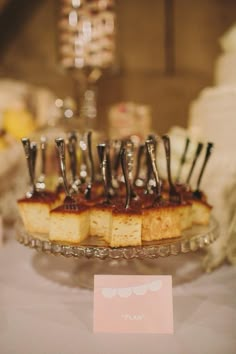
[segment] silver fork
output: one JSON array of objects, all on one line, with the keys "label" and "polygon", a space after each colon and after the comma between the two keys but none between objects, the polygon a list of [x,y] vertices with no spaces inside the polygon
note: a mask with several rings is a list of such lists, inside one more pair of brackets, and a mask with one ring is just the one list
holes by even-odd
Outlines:
[{"label": "silver fork", "polygon": [[27,197],[31,197],[35,195],[37,192],[36,193],[35,178],[35,170],[34,172],[35,167],[36,155],[37,151],[37,147],[35,143],[31,143],[29,138],[23,138],[21,139],[23,146],[25,155],[27,163],[28,170],[30,179],[31,191],[27,192],[26,195]]},{"label": "silver fork", "polygon": [[197,161],[199,157],[203,147],[203,144],[202,143],[198,143],[195,153],[195,155],[189,172],[188,176],[186,180],[186,184],[189,185],[190,183],[191,177],[195,167]]},{"label": "silver fork", "polygon": [[203,164],[198,178],[196,190],[193,192],[193,196],[197,198],[197,199],[201,199],[202,197],[202,192],[200,190],[200,186],[203,175],[207,164],[212,152],[214,145],[214,144],[209,142],[207,146],[206,152]]},{"label": "silver fork", "polygon": [[156,149],[155,142],[154,144],[153,140],[147,140],[145,143],[147,150],[150,162],[152,167],[152,171],[155,179],[156,187],[156,192],[155,203],[160,201],[162,200],[161,191],[161,183],[156,163],[156,152],[155,154]]},{"label": "silver fork", "polygon": [[117,188],[119,187],[118,178],[118,172],[120,164],[120,156],[122,145],[122,144],[121,140],[115,140],[112,145],[113,146],[114,154],[114,162],[112,168],[114,172],[114,176],[113,183],[115,186],[115,188]]},{"label": "silver fork", "polygon": [[47,144],[47,140],[45,136],[42,136],[40,139],[41,160],[41,171],[40,175],[37,180],[36,185],[37,190],[44,191],[46,187],[45,181],[46,171],[46,154]]},{"label": "silver fork", "polygon": [[142,157],[145,150],[145,146],[146,145],[143,144],[139,145],[137,156],[137,161],[135,174],[134,181],[134,186],[139,187],[143,186],[144,184],[144,180],[138,175],[140,175],[141,163]]},{"label": "silver fork", "polygon": [[126,196],[125,209],[128,209],[130,206],[131,201],[132,197],[132,193],[130,184],[128,168],[127,167],[127,152],[125,147],[123,147],[120,154],[121,164],[122,170],[124,177],[126,189]]},{"label": "silver fork", "polygon": [[110,202],[109,185],[107,175],[107,160],[106,145],[105,143],[101,143],[97,145],[97,149],[99,158],[101,171],[104,187],[105,196],[106,200],[106,204]]},{"label": "silver fork", "polygon": [[70,207],[71,204],[76,204],[76,202],[74,198],[72,198],[69,187],[66,174],[65,152],[65,142],[63,138],[56,138],[55,140],[58,151],[59,157],[61,174],[63,179],[64,188],[66,195],[64,202],[65,206],[69,209],[73,208],[74,210],[74,206]]},{"label": "silver fork", "polygon": [[165,152],[166,156],[167,168],[167,172],[169,187],[169,197],[170,201],[176,203],[180,203],[181,201],[181,196],[179,192],[177,190],[175,186],[172,181],[171,170],[171,150],[170,139],[168,135],[163,135],[162,138],[164,145]]},{"label": "silver fork", "polygon": [[133,188],[133,173],[134,155],[134,145],[132,141],[131,140],[127,140],[125,144],[126,152],[127,170],[129,182],[131,197],[132,198],[137,199],[138,197]]},{"label": "silver fork", "polygon": [[69,136],[68,141],[68,145],[67,145],[69,157],[70,157],[70,167],[72,176],[72,180],[71,193],[78,193],[81,182],[77,175],[77,137],[75,132],[72,132]]},{"label": "silver fork", "polygon": [[185,145],[182,157],[181,157],[179,166],[177,175],[176,180],[177,184],[180,180],[182,169],[186,161],[186,158],[190,142],[190,140],[187,136],[185,143]]},{"label": "silver fork", "polygon": [[[153,172],[151,159],[150,158],[149,153],[146,145],[146,165],[147,169],[146,174],[146,185],[145,194],[152,194],[153,192],[153,188],[152,190],[153,183],[152,172]],[[147,139],[147,140],[152,142],[153,143],[154,151],[155,156],[156,154],[157,141],[154,135],[149,135]]]},{"label": "silver fork", "polygon": [[91,198],[91,194],[92,188],[94,181],[95,177],[93,156],[92,151],[92,133],[90,130],[87,135],[87,142],[88,156],[90,167],[90,180],[85,190],[84,195],[86,199],[90,199]]}]

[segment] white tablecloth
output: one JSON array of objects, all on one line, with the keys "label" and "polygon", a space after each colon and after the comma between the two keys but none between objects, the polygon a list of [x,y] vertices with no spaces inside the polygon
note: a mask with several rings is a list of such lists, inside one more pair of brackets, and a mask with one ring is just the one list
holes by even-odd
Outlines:
[{"label": "white tablecloth", "polygon": [[209,354],[236,353],[236,333],[235,329],[236,321],[236,268],[225,265],[211,274],[203,274],[199,266],[200,254],[189,254],[157,260],[155,264],[165,268],[164,273],[172,273],[175,286],[173,290],[174,298],[174,325],[175,331],[174,335],[138,334],[96,334],[92,332],[93,310],[93,295],[92,291],[82,289],[75,285],[76,281],[76,260],[40,254],[21,245],[11,239],[0,251],[0,354],[7,354],[88,354],[150,354],[154,353],[177,354]]}]

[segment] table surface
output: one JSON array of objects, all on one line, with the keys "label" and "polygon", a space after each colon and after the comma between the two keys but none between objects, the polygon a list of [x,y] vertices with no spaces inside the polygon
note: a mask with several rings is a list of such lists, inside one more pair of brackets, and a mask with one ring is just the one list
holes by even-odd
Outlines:
[{"label": "table surface", "polygon": [[210,274],[204,274],[201,269],[200,262],[202,255],[198,253],[182,255],[153,261],[153,268],[158,266],[163,270],[163,274],[173,274],[174,330],[174,335],[142,334],[98,334],[92,332],[93,312],[93,295],[92,291],[79,288],[76,284],[76,279],[78,272],[78,260],[42,254],[18,244],[12,236],[0,250],[0,354],[7,354],[75,354],[81,353],[96,354],[150,354],[154,353],[177,354],[212,354],[232,354],[236,352],[236,339],[234,327],[236,323],[236,267],[225,265]]}]

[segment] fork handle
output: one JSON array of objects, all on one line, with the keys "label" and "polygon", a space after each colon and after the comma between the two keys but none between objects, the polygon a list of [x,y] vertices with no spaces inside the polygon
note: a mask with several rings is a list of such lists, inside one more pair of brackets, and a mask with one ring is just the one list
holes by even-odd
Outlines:
[{"label": "fork handle", "polygon": [[138,149],[137,159],[136,166],[136,170],[134,180],[134,185],[136,181],[137,180],[138,180],[140,172],[141,164],[141,160],[145,149],[145,145],[143,144],[141,144]]},{"label": "fork handle", "polygon": [[109,145],[107,145],[106,152],[106,164],[107,172],[106,170],[107,178],[107,182],[109,191],[110,190],[113,188],[112,183],[112,171],[111,164],[110,153],[110,149]]},{"label": "fork handle", "polygon": [[76,181],[77,169],[77,158],[76,153],[77,137],[75,133],[73,132],[72,132],[69,137],[68,146],[68,151],[70,158],[70,166],[72,175],[72,179],[74,183]]},{"label": "fork handle", "polygon": [[28,138],[23,138],[21,139],[23,146],[25,155],[27,162],[28,169],[30,180],[31,188],[32,186],[33,191],[35,191],[34,175],[33,170],[32,161],[31,146],[30,139]]},{"label": "fork handle", "polygon": [[131,190],[127,165],[126,149],[127,148],[123,147],[120,154],[121,164],[122,170],[124,177],[126,189],[126,197],[125,208],[128,209],[130,205],[131,199]]},{"label": "fork handle", "polygon": [[172,183],[171,168],[171,152],[170,139],[168,135],[163,135],[162,138],[164,145],[165,152],[166,156],[167,167],[167,171],[168,181],[171,189],[175,188],[173,182]]},{"label": "fork handle", "polygon": [[157,167],[156,163],[155,150],[155,143],[151,140],[147,140],[145,144],[146,144],[147,151],[149,156],[149,159],[151,163],[152,169],[154,176],[156,184],[156,190],[157,198],[158,200],[161,196],[161,184]]},{"label": "fork handle", "polygon": [[46,173],[46,152],[47,144],[47,140],[45,136],[42,136],[40,140],[41,154],[41,155],[42,162],[41,173],[44,177]]},{"label": "fork handle", "polygon": [[33,179],[35,182],[35,170],[36,166],[37,150],[37,144],[34,142],[33,141],[30,145],[31,153],[31,163],[32,169]]},{"label": "fork handle", "polygon": [[67,180],[66,173],[65,155],[65,143],[63,138],[56,138],[55,140],[58,151],[60,164],[60,168],[63,180],[64,187],[66,194],[66,196],[70,197],[70,193]]},{"label": "fork handle", "polygon": [[101,172],[104,185],[106,200],[107,202],[109,199],[109,188],[107,176],[107,158],[106,145],[105,143],[101,143],[97,145],[98,156],[99,156]]},{"label": "fork handle", "polygon": [[198,143],[198,145],[196,149],[195,155],[193,160],[192,165],[190,169],[190,171],[186,181],[186,184],[189,185],[192,174],[194,170],[194,168],[201,152],[203,147],[203,143]]},{"label": "fork handle", "polygon": [[181,157],[178,171],[176,179],[177,182],[181,181],[180,180],[182,169],[186,161],[186,158],[190,142],[190,140],[187,136],[185,143],[184,152],[183,150],[183,155]]},{"label": "fork handle", "polygon": [[88,154],[90,165],[91,181],[91,183],[93,183],[95,178],[94,173],[95,175],[94,168],[94,163],[92,151],[92,131],[89,131],[87,135],[88,152]]},{"label": "fork handle", "polygon": [[198,178],[197,185],[197,190],[199,190],[202,178],[208,161],[211,155],[214,145],[214,144],[209,142],[207,146],[207,148],[203,164]]},{"label": "fork handle", "polygon": [[147,166],[146,175],[146,193],[150,194],[150,190],[149,183],[151,178],[152,172],[151,159],[150,161],[148,150],[147,152],[147,147],[146,150],[146,168]]}]

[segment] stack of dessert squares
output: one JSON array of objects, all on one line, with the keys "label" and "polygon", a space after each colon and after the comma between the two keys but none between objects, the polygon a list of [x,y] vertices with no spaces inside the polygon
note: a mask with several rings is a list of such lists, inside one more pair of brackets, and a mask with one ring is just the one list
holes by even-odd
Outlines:
[{"label": "stack of dessert squares", "polygon": [[[86,179],[82,179],[78,171],[77,151],[80,145],[74,133],[65,140],[61,138],[56,139],[56,145],[58,156],[58,161],[61,171],[60,182],[55,187],[54,191],[47,190],[45,183],[39,185],[35,176],[35,151],[38,147],[27,138],[22,139],[29,170],[31,189],[24,198],[18,200],[18,207],[26,232],[36,237],[42,235],[50,240],[66,244],[80,244],[89,237],[98,238],[111,247],[139,246],[148,242],[181,237],[183,231],[195,225],[208,225],[212,207],[208,203],[206,195],[200,188],[200,183],[212,149],[212,143],[208,144],[205,150],[204,164],[200,170],[197,187],[193,189],[190,185],[190,178],[195,168],[196,158],[193,162],[187,183],[180,182],[180,175],[176,181],[172,181],[171,170],[171,142],[168,136],[159,137],[155,135],[150,135],[144,144],[137,146],[129,139],[118,141],[111,141],[98,144],[97,151],[98,168],[96,168],[94,152],[91,148],[92,132],[87,133],[87,166],[89,172]],[[165,147],[168,180],[163,180],[159,174],[157,160],[158,148],[161,143]],[[183,166],[186,153],[184,150],[181,163]],[[68,158],[70,163],[65,163]],[[67,170],[69,164],[71,169]]]}]

